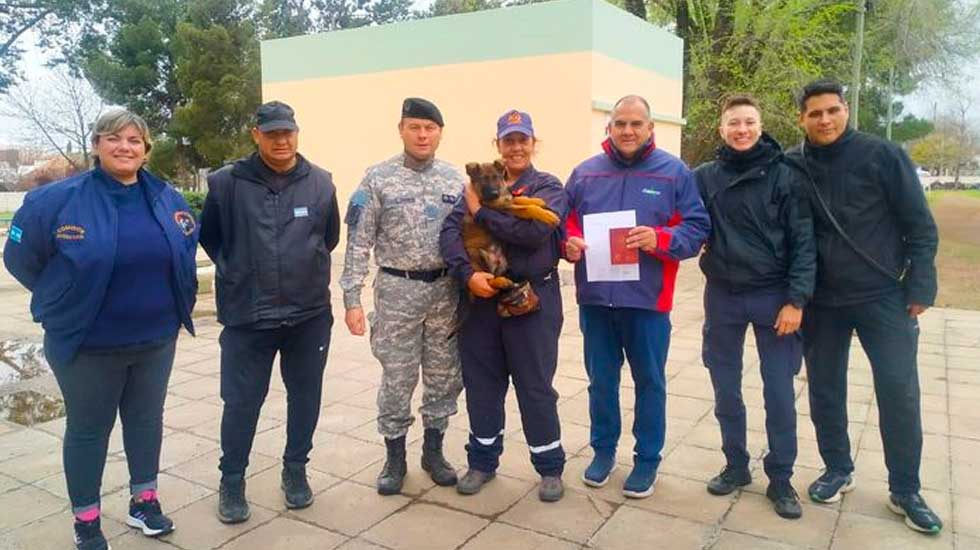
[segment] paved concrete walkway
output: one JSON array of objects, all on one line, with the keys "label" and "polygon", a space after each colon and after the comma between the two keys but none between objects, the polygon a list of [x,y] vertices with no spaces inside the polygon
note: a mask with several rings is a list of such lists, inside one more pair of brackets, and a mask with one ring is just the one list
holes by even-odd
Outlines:
[{"label": "paved concrete walkway", "polygon": [[[565,286],[566,316],[557,380],[565,450],[569,453],[565,498],[558,504],[540,504],[513,394],[508,401],[508,430],[500,474],[479,496],[462,498],[452,489],[435,487],[419,469],[421,427],[416,424],[410,434],[410,474],[404,496],[379,497],[372,486],[385,452],[375,427],[375,397],[381,369],[370,354],[366,339],[351,337],[339,321],[334,329],[321,419],[309,467],[317,502],[305,511],[286,512],[280,495],[278,458],[284,445],[285,393],[277,375],[262,415],[249,472],[248,494],[253,510],[249,523],[225,527],[215,519],[220,413],[217,326],[207,299],[200,306],[197,338],[182,336],[168,396],[160,482],[162,502],[178,529],[161,542],[145,539],[126,529],[127,473],[118,426],[114,434],[103,484],[104,528],[115,549],[362,549],[385,548],[410,549],[713,549],[980,549],[980,311],[932,310],[922,320],[920,366],[925,444],[921,473],[925,496],[948,525],[938,538],[915,534],[885,508],[886,479],[868,362],[856,344],[849,379],[850,431],[856,457],[858,488],[834,506],[805,505],[802,521],[777,519],[764,496],[765,482],[761,469],[765,440],[758,362],[750,337],[746,352],[745,397],[749,408],[749,436],[756,482],[731,497],[709,497],[703,484],[723,466],[718,429],[712,413],[712,389],[700,359],[701,279],[694,264],[687,262],[680,275],[668,372],[668,440],[655,494],[646,500],[625,500],[619,492],[631,460],[632,436],[624,434],[618,459],[621,465],[605,489],[588,489],[578,480],[589,459],[587,383],[581,360],[582,344],[571,286]],[[71,530],[60,450],[64,419],[28,427],[0,421],[0,549],[71,549]],[[5,273],[0,280],[0,337],[41,335],[27,313],[28,297]],[[802,495],[821,467],[808,414],[806,379],[797,380],[800,450],[794,482]],[[459,469],[465,465],[466,413],[453,417],[447,438],[448,456]],[[629,375],[624,377],[624,426],[632,423]]]}]

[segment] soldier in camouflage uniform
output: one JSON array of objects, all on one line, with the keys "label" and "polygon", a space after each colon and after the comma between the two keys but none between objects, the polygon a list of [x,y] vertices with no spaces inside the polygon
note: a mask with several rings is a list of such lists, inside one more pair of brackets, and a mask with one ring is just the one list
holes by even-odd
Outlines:
[{"label": "soldier in camouflage uniform", "polygon": [[422,368],[423,398],[420,410],[425,430],[421,465],[438,485],[449,486],[456,484],[456,472],[442,455],[442,441],[449,417],[457,412],[457,398],[462,389],[460,362],[453,332],[459,292],[439,253],[439,228],[463,190],[464,178],[453,165],[434,159],[444,122],[437,107],[424,99],[409,98],[404,101],[399,129],[405,152],[368,169],[363,181],[350,199],[346,221],[349,228],[344,270],[340,282],[344,295],[347,325],[352,335],[364,335],[366,326],[360,299],[372,247],[379,269],[374,285],[374,311],[370,319],[370,342],[373,353],[384,369],[378,396],[378,426],[387,446],[387,460],[376,482],[379,494],[396,494],[401,491],[406,473],[405,436],[414,419],[410,402]]}]

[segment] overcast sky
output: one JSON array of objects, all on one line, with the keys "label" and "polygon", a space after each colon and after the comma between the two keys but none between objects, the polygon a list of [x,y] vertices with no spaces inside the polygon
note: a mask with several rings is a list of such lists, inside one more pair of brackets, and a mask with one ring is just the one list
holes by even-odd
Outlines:
[{"label": "overcast sky", "polygon": [[[906,107],[905,111],[931,120],[935,104],[940,115],[949,107],[951,99],[943,86],[926,85],[913,95],[902,99]],[[27,82],[42,86],[50,76],[50,70],[44,66],[46,55],[33,45],[34,36],[26,32],[21,41],[27,51],[21,62],[20,66]],[[962,78],[963,86],[973,106],[980,106],[980,58],[972,64],[963,68]],[[27,132],[21,127],[19,121],[0,115],[0,146],[18,143],[22,141]],[[428,0],[419,0],[416,4],[429,4]],[[974,121],[980,121],[980,116],[974,114]],[[4,97],[0,96],[0,104]]]}]

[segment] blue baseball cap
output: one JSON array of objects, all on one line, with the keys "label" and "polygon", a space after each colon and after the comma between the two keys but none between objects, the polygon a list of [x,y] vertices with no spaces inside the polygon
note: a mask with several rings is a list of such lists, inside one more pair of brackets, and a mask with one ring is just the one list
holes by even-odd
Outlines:
[{"label": "blue baseball cap", "polygon": [[518,132],[530,137],[534,137],[534,133],[531,116],[527,113],[515,110],[510,110],[504,114],[498,119],[497,126],[497,138],[500,139],[511,133]]}]

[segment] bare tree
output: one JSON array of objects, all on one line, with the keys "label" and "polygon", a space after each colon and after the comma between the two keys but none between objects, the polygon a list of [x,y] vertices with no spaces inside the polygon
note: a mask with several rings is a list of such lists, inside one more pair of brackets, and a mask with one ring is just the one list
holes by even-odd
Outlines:
[{"label": "bare tree", "polygon": [[41,85],[22,84],[10,90],[0,103],[0,114],[20,120],[28,133],[28,139],[58,153],[74,168],[79,171],[88,169],[90,165],[89,144],[94,123],[106,105],[86,80],[72,76],[67,69],[61,68],[52,72],[51,76]]}]

